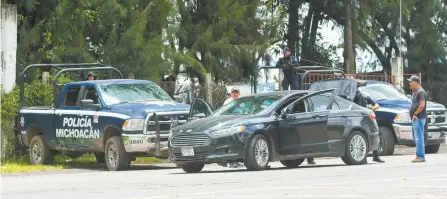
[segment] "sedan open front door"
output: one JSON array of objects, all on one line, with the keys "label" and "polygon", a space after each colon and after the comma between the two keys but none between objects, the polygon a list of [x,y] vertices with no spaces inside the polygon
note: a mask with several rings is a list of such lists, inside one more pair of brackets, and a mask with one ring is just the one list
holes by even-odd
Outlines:
[{"label": "sedan open front door", "polygon": [[188,122],[190,121],[199,119],[207,117],[212,114],[212,110],[211,105],[210,105],[205,101],[201,99],[197,98],[195,99],[194,99],[193,103],[190,109],[188,120]]},{"label": "sedan open front door", "polygon": [[[290,104],[281,111],[279,122],[280,151],[281,155],[313,154],[325,154],[329,152],[329,143],[328,145],[329,138],[327,130],[327,124],[329,112],[332,106],[335,97],[334,93],[336,89],[329,89],[311,93],[302,97]],[[323,108],[320,103],[315,103],[321,95],[327,99],[327,94],[331,92],[329,100],[322,101],[325,105]]]}]

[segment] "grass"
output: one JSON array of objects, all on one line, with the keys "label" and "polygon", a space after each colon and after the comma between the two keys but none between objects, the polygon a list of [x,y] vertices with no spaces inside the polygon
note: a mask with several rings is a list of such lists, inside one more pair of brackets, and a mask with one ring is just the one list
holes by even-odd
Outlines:
[{"label": "grass", "polygon": [[[105,163],[97,163],[94,155],[90,154],[85,154],[78,158],[71,158],[67,156],[63,155],[55,155],[53,164],[49,165],[31,165],[30,163],[29,156],[17,156],[12,158],[6,159],[1,162],[1,173],[29,172],[52,170],[73,169],[73,168],[86,169],[91,169],[106,168]],[[160,159],[152,157],[137,157],[136,161],[133,161],[132,164],[143,164],[164,163],[168,161],[164,159]]]}]

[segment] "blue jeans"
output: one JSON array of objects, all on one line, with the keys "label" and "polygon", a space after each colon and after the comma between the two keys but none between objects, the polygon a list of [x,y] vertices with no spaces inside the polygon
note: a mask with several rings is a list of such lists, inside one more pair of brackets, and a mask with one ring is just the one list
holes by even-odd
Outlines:
[{"label": "blue jeans", "polygon": [[424,133],[425,129],[425,118],[421,119],[419,119],[415,121],[412,121],[412,130],[413,138],[415,142],[416,146],[416,157],[418,158],[425,159]]}]

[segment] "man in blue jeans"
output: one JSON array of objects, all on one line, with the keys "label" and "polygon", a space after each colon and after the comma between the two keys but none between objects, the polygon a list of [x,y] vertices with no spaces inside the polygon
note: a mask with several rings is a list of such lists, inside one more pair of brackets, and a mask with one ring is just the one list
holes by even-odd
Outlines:
[{"label": "man in blue jeans", "polygon": [[426,108],[427,94],[420,84],[420,78],[416,76],[412,76],[408,80],[413,93],[412,92],[410,111],[410,116],[412,120],[412,128],[413,138],[415,142],[416,146],[416,158],[411,162],[425,162],[425,144],[424,140],[425,136],[424,136],[426,121],[426,115],[427,117]]}]

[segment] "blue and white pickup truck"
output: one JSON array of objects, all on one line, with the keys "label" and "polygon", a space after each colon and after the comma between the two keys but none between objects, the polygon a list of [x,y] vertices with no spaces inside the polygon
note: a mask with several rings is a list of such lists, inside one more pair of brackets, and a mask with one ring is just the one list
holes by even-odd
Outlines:
[{"label": "blue and white pickup truck", "polygon": [[[18,118],[20,144],[29,148],[30,159],[32,164],[52,164],[54,154],[59,151],[73,157],[78,157],[85,153],[95,153],[97,162],[105,162],[109,170],[126,170],[132,161],[138,156],[151,156],[168,158],[167,141],[171,128],[186,122],[190,109],[189,105],[175,102],[166,92],[153,82],[144,80],[118,79],[98,80],[76,82],[65,84],[59,95],[55,95],[54,107],[24,107],[22,102]],[[111,67],[96,67],[94,68],[79,68],[63,69],[57,74],[53,84],[56,85],[56,80],[63,72],[90,71],[115,68]],[[24,94],[22,89],[21,94],[21,102]]]},{"label": "blue and white pickup truck", "polygon": [[[412,134],[411,119],[409,113],[409,109],[411,101],[407,95],[389,83],[379,81],[365,80],[366,85],[358,88],[359,91],[372,97],[380,106],[376,113],[376,119],[380,128],[380,146],[379,151],[381,155],[391,155],[394,153],[395,145],[401,145],[414,146],[414,142]],[[447,111],[444,105],[428,101],[427,104],[427,112],[428,134],[426,135],[427,141],[427,145],[425,149],[426,153],[437,153],[441,143],[444,143],[447,136]],[[357,88],[357,84],[355,80],[343,78],[337,78],[333,79],[328,79],[311,84],[311,89],[320,90],[318,89],[338,88],[343,92],[347,93],[345,97],[349,95],[352,100]]]}]

